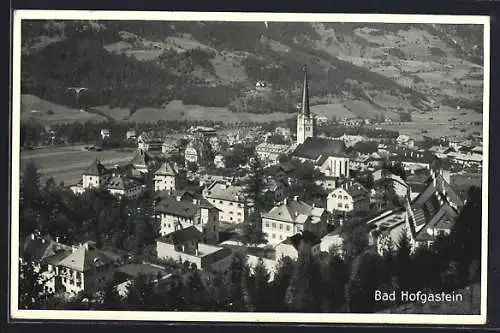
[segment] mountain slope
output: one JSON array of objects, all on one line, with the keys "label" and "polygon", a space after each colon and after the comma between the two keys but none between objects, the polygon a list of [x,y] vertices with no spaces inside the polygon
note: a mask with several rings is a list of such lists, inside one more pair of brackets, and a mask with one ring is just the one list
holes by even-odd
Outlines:
[{"label": "mountain slope", "polygon": [[[400,112],[429,112],[437,105],[482,110],[482,52],[482,32],[479,26],[456,26],[409,24],[321,23],[297,23],[269,22],[268,28],[261,22],[182,22],[118,21],[82,22],[30,21],[23,24],[22,92],[79,109],[102,105],[132,109],[147,107],[162,108],[173,100],[181,100],[186,104],[216,107],[230,106],[233,112],[294,112],[299,98],[303,64],[307,64],[310,75],[312,104],[340,103],[351,106],[366,103],[373,109],[368,112],[356,110],[352,114],[365,114],[369,118],[386,117],[397,119]],[[265,81],[270,88],[266,95],[254,90],[256,81]],[[67,87],[82,86],[90,88],[78,97]]]}]

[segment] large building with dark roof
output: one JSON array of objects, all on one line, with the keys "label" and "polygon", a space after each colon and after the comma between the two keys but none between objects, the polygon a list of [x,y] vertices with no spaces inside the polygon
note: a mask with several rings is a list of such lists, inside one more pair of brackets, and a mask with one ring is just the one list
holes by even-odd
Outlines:
[{"label": "large building with dark roof", "polygon": [[268,212],[261,214],[262,218],[262,231],[267,235],[267,239],[270,244],[276,244],[281,242],[287,238],[303,231],[309,231],[321,238],[327,231],[327,218],[325,209],[314,205],[310,205],[304,202],[297,197],[290,200],[286,199],[281,203],[275,206]]},{"label": "large building with dark roof", "polygon": [[194,226],[203,236],[202,241],[206,243],[214,244],[218,243],[219,229],[219,210],[206,199],[201,197],[190,198],[177,192],[176,194],[159,199],[155,207],[156,214],[160,224],[160,234],[165,235]]}]

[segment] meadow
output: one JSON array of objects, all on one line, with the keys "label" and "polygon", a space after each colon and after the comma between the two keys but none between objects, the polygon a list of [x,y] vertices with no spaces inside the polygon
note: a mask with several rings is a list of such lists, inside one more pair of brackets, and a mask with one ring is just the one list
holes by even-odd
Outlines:
[{"label": "meadow", "polygon": [[111,150],[99,151],[86,151],[83,146],[66,146],[62,147],[51,147],[21,152],[20,167],[21,172],[29,161],[33,161],[40,170],[42,181],[52,176],[57,183],[63,182],[67,185],[76,184],[81,178],[81,173],[97,158],[105,165],[110,166],[117,164],[123,164],[132,159],[133,153],[129,151]]}]

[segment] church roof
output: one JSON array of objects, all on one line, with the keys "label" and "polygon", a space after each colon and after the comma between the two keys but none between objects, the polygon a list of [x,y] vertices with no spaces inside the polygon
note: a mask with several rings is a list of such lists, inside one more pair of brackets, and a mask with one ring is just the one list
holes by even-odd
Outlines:
[{"label": "church roof", "polygon": [[156,175],[160,175],[175,176],[177,173],[175,169],[170,163],[166,162],[165,162],[158,168],[160,169],[156,170],[154,174]]},{"label": "church roof", "polygon": [[332,140],[324,138],[309,137],[303,143],[298,146],[292,154],[295,157],[308,159],[312,160],[316,160],[322,156],[344,156],[345,154],[346,147],[344,142],[339,140]]},{"label": "church roof", "polygon": [[102,165],[99,159],[96,159],[91,165],[84,170],[83,175],[96,176],[100,176],[106,173],[107,170],[106,169],[103,164]]},{"label": "church roof", "polygon": [[309,117],[311,116],[309,105],[308,82],[307,68],[305,65],[304,67],[304,77],[303,86],[302,99],[301,112],[304,116]]},{"label": "church roof", "polygon": [[148,163],[152,160],[151,156],[141,149],[138,149],[135,153],[130,163],[132,165],[148,165]]}]

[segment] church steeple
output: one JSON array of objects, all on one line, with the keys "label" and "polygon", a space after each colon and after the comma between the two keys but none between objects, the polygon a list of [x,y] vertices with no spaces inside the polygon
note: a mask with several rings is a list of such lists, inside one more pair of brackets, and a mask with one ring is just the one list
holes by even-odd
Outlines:
[{"label": "church steeple", "polygon": [[309,117],[310,117],[309,99],[308,88],[308,79],[307,66],[305,65],[303,69],[304,73],[303,87],[302,98],[302,107],[301,112],[304,116]]},{"label": "church steeple", "polygon": [[314,137],[315,131],[315,121],[310,111],[309,105],[308,82],[307,68],[308,67],[304,66],[304,76],[302,96],[302,103],[300,112],[297,115],[297,143],[300,144],[304,143],[307,138]]}]

